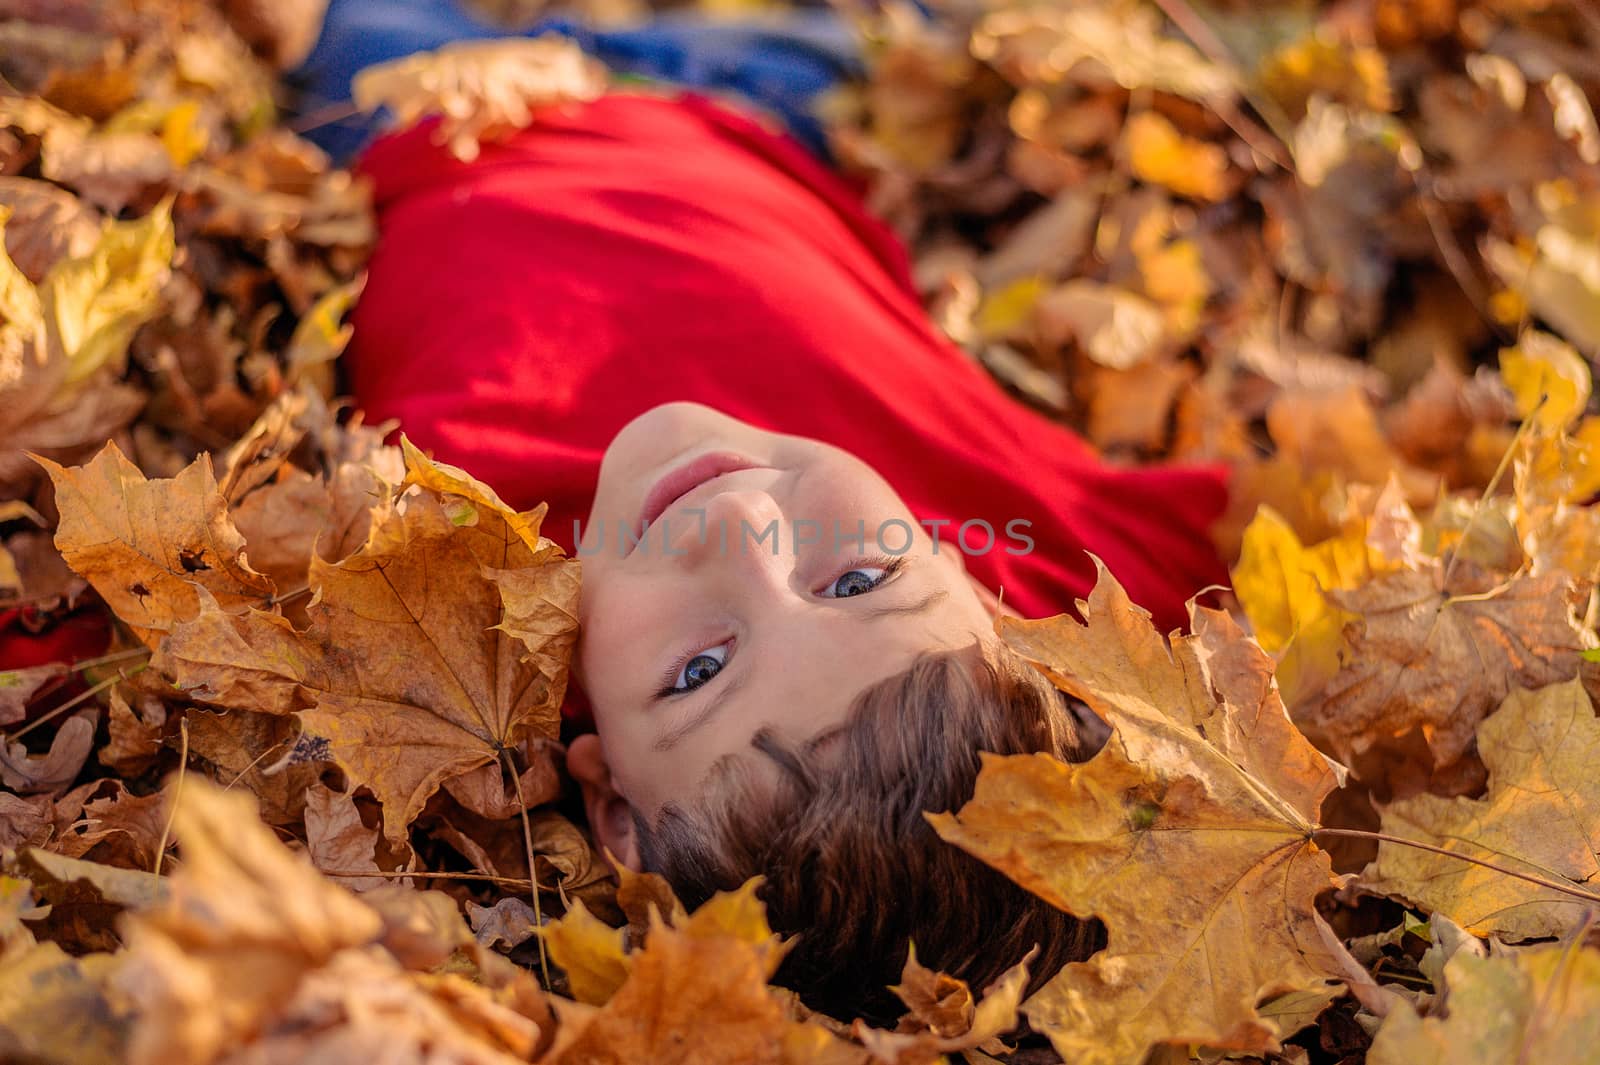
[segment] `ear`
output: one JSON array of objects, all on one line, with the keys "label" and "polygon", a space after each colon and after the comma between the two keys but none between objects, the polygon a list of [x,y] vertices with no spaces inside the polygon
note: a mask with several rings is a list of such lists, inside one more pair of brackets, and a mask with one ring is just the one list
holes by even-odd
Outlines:
[{"label": "ear", "polygon": [[577,737],[568,745],[567,766],[569,772],[579,785],[589,823],[597,844],[612,854],[619,863],[636,872],[642,870],[631,806],[616,790],[599,736],[591,733]]}]

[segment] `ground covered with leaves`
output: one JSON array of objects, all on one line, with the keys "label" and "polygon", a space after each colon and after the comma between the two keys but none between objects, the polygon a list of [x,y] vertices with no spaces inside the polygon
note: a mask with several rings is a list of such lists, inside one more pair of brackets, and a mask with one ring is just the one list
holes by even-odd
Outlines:
[{"label": "ground covered with leaves", "polygon": [[[1105,0],[945,0],[934,23],[895,6],[856,10],[870,74],[825,102],[837,156],[910,243],[931,316],[1019,397],[1072,425],[1118,461],[1220,460],[1234,468],[1234,507],[1215,535],[1234,563],[1231,609],[1194,608],[1187,632],[1160,634],[1106,573],[1076,617],[1002,623],[1005,641],[1113,726],[1106,748],[1081,766],[1037,756],[988,759],[971,802],[933,818],[939,834],[1063,909],[1104,923],[1108,945],[1025,1000],[1022,968],[981,990],[907,962],[895,1032],[833,1022],[768,983],[783,955],[751,884],[686,915],[659,879],[611,872],[564,797],[557,738],[579,584],[576,566],[470,474],[440,465],[337,403],[342,325],[375,235],[364,189],[293,133],[272,71],[208,3],[0,2],[0,620],[38,634],[36,661],[0,665],[0,1059],[36,1062],[933,1062],[1429,1062],[1600,1062],[1600,735],[1595,582],[1600,563],[1600,430],[1590,373],[1600,350],[1600,9],[1590,0],[1369,0],[1339,4]],[[457,152],[524,122],[546,101],[608,92],[604,71],[544,41],[465,48],[371,75],[357,95],[407,118],[438,112]],[[610,18],[639,13],[622,2],[585,8]]]}]

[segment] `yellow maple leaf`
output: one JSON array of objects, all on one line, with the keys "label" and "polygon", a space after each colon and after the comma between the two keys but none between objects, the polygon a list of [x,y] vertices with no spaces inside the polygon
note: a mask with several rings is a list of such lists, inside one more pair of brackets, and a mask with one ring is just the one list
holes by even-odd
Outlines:
[{"label": "yellow maple leaf", "polygon": [[1447,1015],[1421,1018],[1409,1002],[1399,999],[1377,1034],[1366,1058],[1369,1065],[1496,1065],[1509,1062],[1600,1063],[1600,950],[1579,944],[1547,946],[1484,957],[1465,951],[1456,953],[1445,966]]},{"label": "yellow maple leaf", "polygon": [[[1580,680],[1574,680],[1533,691],[1518,688],[1478,728],[1478,750],[1489,772],[1489,788],[1482,798],[1443,798],[1426,794],[1391,803],[1381,809],[1383,831],[1576,887],[1600,883],[1600,745],[1600,722]],[[1475,934],[1521,939],[1561,935],[1581,923],[1594,904],[1469,862],[1385,841],[1362,877],[1368,889],[1400,896],[1428,910],[1440,911]]]},{"label": "yellow maple leaf", "polygon": [[1022,1007],[1034,1028],[1047,1034],[1063,1058],[1091,1065],[1140,1062],[1159,1043],[1192,1044],[1258,1052],[1273,1049],[1284,1032],[1255,1009],[1257,1003],[1286,992],[1322,992],[1337,977],[1338,965],[1318,927],[1313,900],[1332,884],[1328,857],[1311,841],[1321,801],[1337,784],[1340,773],[1292,726],[1272,684],[1272,660],[1222,612],[1190,607],[1196,635],[1176,637],[1170,648],[1103,566],[1080,624],[1065,616],[1037,623],[1002,619],[1004,640],[1063,689],[1084,700],[1113,726],[1113,736],[1093,760],[1071,767],[1044,755],[985,757],[974,798],[957,813],[929,816],[939,834],[1060,908],[1106,922],[1109,946],[1087,962],[1070,964]]}]

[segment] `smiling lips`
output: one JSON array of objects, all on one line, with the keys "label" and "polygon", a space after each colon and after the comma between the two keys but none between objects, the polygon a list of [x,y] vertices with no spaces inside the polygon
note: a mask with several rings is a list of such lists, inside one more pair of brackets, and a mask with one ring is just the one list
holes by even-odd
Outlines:
[{"label": "smiling lips", "polygon": [[697,457],[668,472],[658,480],[645,497],[639,517],[640,525],[651,524],[678,500],[704,483],[722,475],[752,468],[763,468],[761,464],[736,453],[728,452],[711,452]]}]

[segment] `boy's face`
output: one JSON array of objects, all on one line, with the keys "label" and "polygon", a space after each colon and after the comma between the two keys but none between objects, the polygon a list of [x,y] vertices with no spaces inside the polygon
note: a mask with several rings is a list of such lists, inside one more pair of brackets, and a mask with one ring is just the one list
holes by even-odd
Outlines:
[{"label": "boy's face", "polygon": [[620,431],[604,455],[593,510],[583,530],[583,580],[577,674],[592,706],[599,735],[575,741],[568,760],[585,791],[596,833],[625,862],[632,856],[630,805],[649,820],[669,799],[692,806],[714,763],[725,756],[750,759],[749,772],[776,774],[777,769],[750,746],[762,728],[797,747],[841,727],[858,692],[903,669],[922,651],[969,646],[993,632],[991,612],[966,574],[957,547],[942,541],[936,551],[927,531],[877,472],[844,451],[809,439],[768,433],[699,405],[681,403],[655,408]]}]

